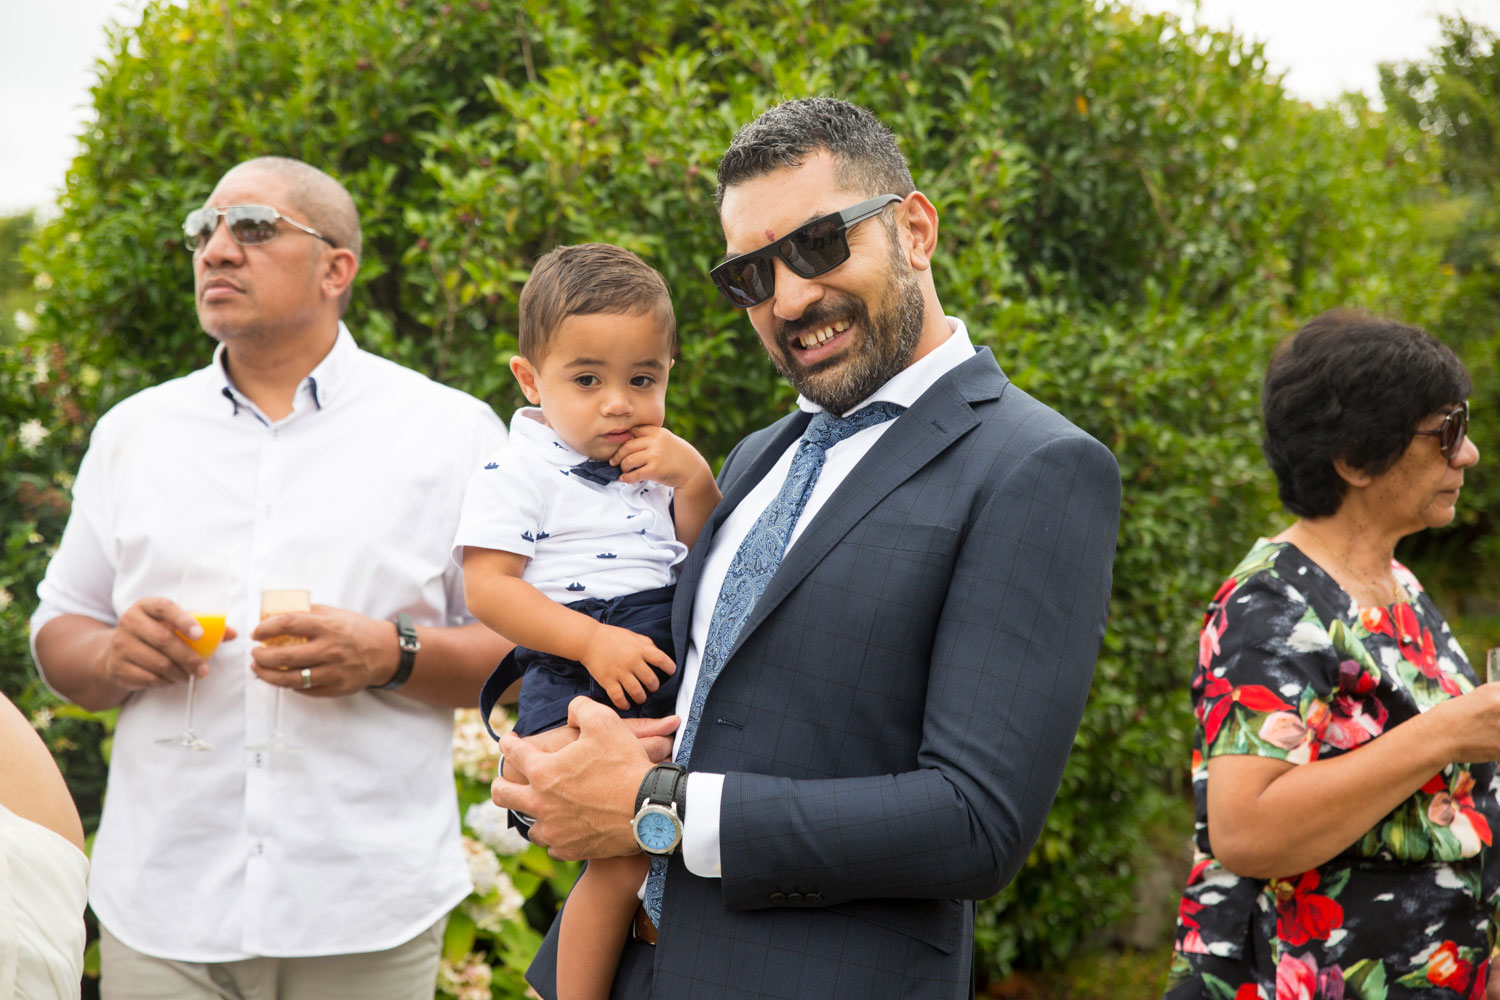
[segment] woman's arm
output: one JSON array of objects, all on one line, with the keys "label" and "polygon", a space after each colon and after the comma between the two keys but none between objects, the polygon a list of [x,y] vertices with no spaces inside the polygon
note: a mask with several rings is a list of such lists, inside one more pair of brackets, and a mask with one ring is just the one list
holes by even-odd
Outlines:
[{"label": "woman's arm", "polygon": [[1264,878],[1293,875],[1317,867],[1349,847],[1450,763],[1500,759],[1500,684],[1488,684],[1437,705],[1421,715],[1401,723],[1362,746],[1335,757],[1302,764],[1250,755],[1220,755],[1208,761],[1207,809],[1210,844],[1219,863],[1241,876]]},{"label": "woman's arm", "polygon": [[4,695],[0,695],[0,787],[0,803],[17,815],[46,827],[66,838],[81,850],[84,846],[84,835],[80,819],[65,783],[44,743],[23,715]]}]

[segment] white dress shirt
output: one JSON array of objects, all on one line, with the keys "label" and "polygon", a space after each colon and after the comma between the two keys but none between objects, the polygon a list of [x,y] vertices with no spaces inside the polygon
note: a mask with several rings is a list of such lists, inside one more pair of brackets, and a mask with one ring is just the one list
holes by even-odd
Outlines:
[{"label": "white dress shirt", "polygon": [[452,552],[455,563],[462,565],[462,548],[472,546],[519,554],[528,559],[521,578],[555,601],[564,604],[588,598],[609,598],[666,587],[675,579],[674,567],[687,555],[687,547],[677,540],[671,512],[672,488],[652,481],[595,483],[566,471],[585,462],[587,457],[571,448],[543,421],[540,408],[523,407],[512,417],[509,442],[470,476]]},{"label": "white dress shirt", "polygon": [[[680,657],[682,676],[676,711],[684,721],[688,719],[699,673],[703,647],[716,603],[731,561],[757,519],[782,488],[799,443],[794,441],[770,470],[721,523],[711,541],[694,597],[687,652]],[[682,859],[690,872],[703,877],[722,877],[719,826],[723,775],[693,771],[688,778]],[[962,320],[946,317],[953,333],[942,344],[896,375],[841,417],[879,400],[909,407],[945,373],[973,357],[975,351]],[[801,533],[850,472],[894,423],[887,421],[862,430],[832,446],[826,453],[825,463],[789,539],[787,552],[795,545]],[[823,409],[800,395],[796,405],[808,413]],[[683,734],[679,727],[674,744],[674,754]]]},{"label": "white dress shirt", "polygon": [[335,345],[298,389],[293,413],[273,422],[232,386],[217,350],[211,366],[127,398],[99,420],[77,478],[70,521],[41,587],[31,635],[59,614],[81,614],[112,625],[141,597],[175,594],[185,564],[211,557],[233,581],[226,617],[240,638],[222,645],[197,685],[195,729],[216,748],[199,754],[155,745],[183,728],[187,684],[134,693],[120,709],[101,824],[93,848],[89,898],[101,922],[124,944],[147,955],[197,962],[360,953],[395,947],[429,926],[470,891],[460,844],[451,755],[453,712],[392,693],[369,691],[335,699],[285,694],[281,728],[302,753],[249,752],[269,734],[275,690],[250,670],[261,583],[279,565],[295,559],[313,601],[385,619],[405,611],[418,626],[452,626],[468,622],[459,571],[448,558],[464,486],[472,469],[504,439],[504,427],[485,403],[357,348],[342,324]]}]

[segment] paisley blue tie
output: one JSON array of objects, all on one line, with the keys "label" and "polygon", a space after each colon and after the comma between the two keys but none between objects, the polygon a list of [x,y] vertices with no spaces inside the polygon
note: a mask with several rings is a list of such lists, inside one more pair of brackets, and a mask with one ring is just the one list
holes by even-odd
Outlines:
[{"label": "paisley blue tie", "polygon": [[[829,448],[859,431],[896,418],[906,408],[890,402],[875,402],[842,419],[824,411],[816,414],[803,434],[782,487],[751,528],[732,559],[714,607],[702,653],[696,687],[675,760],[688,764],[707,695],[751,612],[781,562],[791,536],[822,469]],[[654,924],[659,923],[668,857],[653,855],[643,903]]]}]

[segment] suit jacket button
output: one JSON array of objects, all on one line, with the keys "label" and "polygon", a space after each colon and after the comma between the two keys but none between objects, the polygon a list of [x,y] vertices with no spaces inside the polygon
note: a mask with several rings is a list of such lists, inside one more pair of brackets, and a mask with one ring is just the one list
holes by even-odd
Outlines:
[{"label": "suit jacket button", "polygon": [[824,900],[821,894],[816,892],[806,893],[804,898],[806,903],[811,904],[819,904]]},{"label": "suit jacket button", "polygon": [[769,901],[774,904],[780,904],[786,902],[787,898],[786,894],[779,892],[772,892],[769,897]]},{"label": "suit jacket button", "polygon": [[791,892],[786,895],[787,902],[796,904],[803,902],[804,898],[803,894],[796,892]]}]

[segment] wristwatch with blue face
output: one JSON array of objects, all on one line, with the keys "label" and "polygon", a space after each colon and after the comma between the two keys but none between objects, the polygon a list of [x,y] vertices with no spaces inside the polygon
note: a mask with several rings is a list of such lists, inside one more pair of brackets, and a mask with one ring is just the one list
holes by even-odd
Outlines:
[{"label": "wristwatch with blue face", "polygon": [[681,841],[685,804],[686,768],[674,763],[666,762],[655,765],[646,775],[638,792],[636,802],[637,811],[630,825],[636,841],[643,851],[653,854],[666,855],[676,850]]}]

